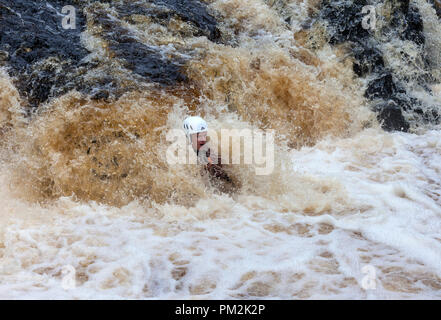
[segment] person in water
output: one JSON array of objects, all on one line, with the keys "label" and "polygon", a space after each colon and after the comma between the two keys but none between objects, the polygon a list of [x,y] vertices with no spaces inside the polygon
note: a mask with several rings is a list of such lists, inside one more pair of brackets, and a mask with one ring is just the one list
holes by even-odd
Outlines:
[{"label": "person in water", "polygon": [[216,185],[224,192],[231,191],[234,187],[232,181],[224,169],[223,166],[221,157],[216,155],[210,148],[207,142],[207,138],[208,126],[204,119],[198,116],[192,116],[186,118],[183,123],[184,130],[186,134],[187,138],[193,149],[196,153],[198,158],[198,162],[204,164],[204,169],[210,176],[216,180]]}]

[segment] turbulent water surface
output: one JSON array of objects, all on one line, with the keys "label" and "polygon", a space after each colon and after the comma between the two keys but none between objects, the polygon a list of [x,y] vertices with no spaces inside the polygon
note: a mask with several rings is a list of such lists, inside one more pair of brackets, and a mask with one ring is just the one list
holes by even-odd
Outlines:
[{"label": "turbulent water surface", "polygon": [[[436,0],[387,1],[251,0],[71,0],[0,0],[0,291],[0,298],[95,299],[103,298],[158,299],[441,299],[441,3]],[[276,132],[275,169],[270,175],[255,175],[255,165],[232,165],[226,168],[239,189],[229,194],[219,192],[197,165],[169,165],[166,160],[167,131],[180,127],[186,115],[203,115],[211,129],[272,129]],[[63,29],[66,4],[75,7],[75,29]],[[363,27],[367,6],[376,13],[371,29]]]}]

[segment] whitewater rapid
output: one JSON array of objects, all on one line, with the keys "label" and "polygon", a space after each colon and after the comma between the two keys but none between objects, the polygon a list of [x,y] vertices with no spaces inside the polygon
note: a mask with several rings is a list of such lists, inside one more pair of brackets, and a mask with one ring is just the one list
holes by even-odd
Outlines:
[{"label": "whitewater rapid", "polygon": [[[377,10],[378,24],[374,31],[360,30],[362,1],[270,0],[249,0],[77,1],[78,29],[67,32],[59,26],[63,1],[0,0],[1,25],[8,30],[0,43],[0,299],[441,299],[441,46],[439,14],[431,1],[371,1]],[[224,129],[275,130],[275,170],[267,176],[256,176],[255,165],[232,165],[226,169],[240,189],[231,195],[222,194],[201,175],[198,165],[170,165],[166,160],[167,132],[181,128],[184,117],[199,114],[216,133]],[[33,41],[19,41],[15,35],[23,34]]]},{"label": "whitewater rapid", "polygon": [[[336,299],[440,299],[441,279],[441,180],[441,131],[431,131],[419,136],[406,133],[386,133],[378,129],[368,129],[351,138],[323,142],[291,152],[292,169],[298,174],[313,179],[327,180],[329,189],[335,187],[349,205],[341,208],[330,208],[319,214],[281,210],[282,204],[251,196],[243,196],[235,201],[225,195],[199,201],[193,208],[162,204],[151,210],[134,201],[120,209],[96,204],[79,204],[69,198],[62,198],[45,208],[15,200],[2,189],[0,298],[90,299],[113,298],[146,299],[225,299],[229,298]],[[375,289],[363,289],[363,280],[368,274],[363,272],[365,266],[372,266],[375,273]],[[75,272],[75,286],[66,288],[65,277],[69,277],[69,270]]]}]

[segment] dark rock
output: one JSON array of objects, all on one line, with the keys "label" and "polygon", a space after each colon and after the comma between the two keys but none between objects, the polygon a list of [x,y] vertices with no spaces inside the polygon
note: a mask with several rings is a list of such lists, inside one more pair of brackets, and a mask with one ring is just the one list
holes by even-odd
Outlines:
[{"label": "dark rock", "polygon": [[178,59],[169,60],[163,57],[157,48],[153,48],[137,41],[130,31],[118,24],[104,11],[98,8],[91,10],[95,23],[101,26],[102,30],[100,36],[108,42],[110,50],[114,53],[115,57],[124,61],[123,63],[126,68],[141,76],[163,85],[171,85],[177,82],[185,81],[186,77],[181,72],[181,66],[185,63]]},{"label": "dark rock", "polygon": [[441,121],[441,116],[438,110],[434,108],[424,114],[426,121],[433,123],[439,124]]},{"label": "dark rock", "polygon": [[424,110],[420,107],[418,107],[414,109],[414,112],[418,114],[424,122],[428,123],[432,123],[439,124],[440,122],[441,121],[439,111],[434,108],[427,108],[427,110]]},{"label": "dark rock", "polygon": [[395,4],[396,11],[403,13],[401,14],[405,14],[409,11],[410,1],[410,0],[390,0],[388,1]]},{"label": "dark rock", "polygon": [[402,108],[402,110],[409,112],[415,112],[415,108],[421,107],[422,103],[417,99],[406,94],[398,94],[392,98],[393,101]]},{"label": "dark rock", "polygon": [[153,1],[158,5],[164,4],[163,5],[172,10],[181,17],[184,21],[189,21],[195,24],[198,28],[204,32],[208,32],[209,34],[208,38],[213,41],[216,41],[220,39],[220,32],[216,25],[216,21],[208,12],[206,6],[197,0],[160,0],[158,1]]},{"label": "dark rock", "polygon": [[391,73],[386,74],[381,76],[375,79],[370,82],[364,96],[372,100],[381,98],[379,99],[389,100],[398,93],[401,92],[401,93],[405,92],[401,87],[396,84]]},{"label": "dark rock", "polygon": [[390,28],[387,28],[387,32],[394,31],[392,32],[399,35],[400,39],[405,40],[412,41],[419,45],[423,45],[425,43],[424,28],[423,22],[420,14],[418,9],[407,0],[389,0],[393,5],[392,18],[390,24]]},{"label": "dark rock", "polygon": [[362,12],[363,7],[368,4],[367,1],[362,0],[356,1],[338,1],[324,0],[322,3],[322,8],[320,13],[320,17],[328,22],[329,26],[330,40],[331,44],[341,43],[347,41],[357,42],[361,40],[369,37],[369,31],[363,28],[362,23],[364,16]]},{"label": "dark rock", "polygon": [[76,29],[71,30],[66,30],[62,28],[61,17],[56,14],[61,12],[61,6],[63,1],[50,0],[46,1],[39,0],[35,1],[15,0],[0,0],[0,13],[1,17],[0,24],[2,31],[0,41],[0,47],[4,50],[8,51],[10,55],[10,62],[15,68],[23,70],[36,61],[41,60],[49,56],[57,56],[61,59],[70,59],[76,61],[81,60],[88,52],[80,45],[80,33],[84,30],[85,24],[85,18],[80,9],[77,12]]},{"label": "dark rock", "polygon": [[[21,95],[28,100],[30,107],[37,107],[43,102],[74,89],[90,95],[95,99],[105,99],[116,98],[130,90],[137,90],[134,86],[129,87],[126,81],[100,58],[89,62],[86,58],[90,53],[82,45],[80,36],[86,27],[86,15],[92,25],[96,25],[103,30],[95,35],[107,42],[109,51],[128,71],[133,73],[134,81],[139,84],[146,82],[154,82],[160,85],[173,85],[187,80],[181,70],[185,62],[181,58],[165,57],[157,48],[138,42],[128,29],[122,26],[118,19],[112,19],[107,11],[93,10],[106,2],[123,18],[135,14],[148,16],[156,22],[166,25],[171,17],[176,17],[194,25],[195,35],[205,36],[214,41],[219,41],[220,35],[215,18],[208,13],[207,5],[198,0],[151,0],[135,4],[131,1],[89,0],[0,0],[0,65],[6,65]],[[76,9],[76,30],[63,30],[61,8],[66,5],[74,5]]]},{"label": "dark rock", "polygon": [[[69,72],[75,64],[87,55],[88,51],[83,48],[80,43],[80,33],[84,30],[85,18],[81,11],[77,12],[76,29],[66,30],[62,28],[61,19],[57,12],[61,12],[61,5],[64,1],[30,1],[18,0],[10,1],[0,0],[0,23],[1,29],[0,50],[8,52],[7,64],[10,68],[11,75],[17,76],[19,92],[29,100],[31,106],[36,107],[39,103],[48,99],[54,91],[52,86],[64,87],[68,81],[64,74]],[[55,67],[56,61],[64,61],[65,63],[59,64],[59,68]],[[51,58],[52,65],[43,62]]]},{"label": "dark rock", "polygon": [[96,100],[107,100],[109,98],[110,94],[108,90],[99,90],[99,91],[92,95],[91,99]]},{"label": "dark rock", "polygon": [[[425,41],[423,20],[417,6],[409,0],[385,0],[384,5],[390,9],[390,18],[384,18],[380,29],[375,30],[382,35],[374,37],[372,32],[363,28],[362,22],[367,13],[363,14],[363,7],[367,5],[376,5],[381,1],[350,0],[323,0],[320,13],[316,16],[318,20],[325,20],[331,44],[337,44],[349,42],[354,59],[353,69],[355,74],[361,77],[370,76],[371,80],[365,92],[365,97],[371,100],[384,100],[378,105],[383,107],[375,108],[380,113],[379,118],[385,121],[384,128],[403,128],[407,130],[408,126],[403,124],[404,119],[401,114],[402,110],[419,115],[414,106],[422,106],[422,102],[406,93],[405,84],[416,85],[430,93],[430,85],[434,80],[430,73],[422,71],[415,74],[393,74],[392,70],[386,69],[385,62],[381,49],[386,41],[391,41],[395,39],[400,39],[415,42],[421,49],[420,59],[425,64],[421,68],[430,72],[434,67],[427,59],[424,49]],[[422,112],[421,117],[430,121],[437,118]],[[411,58],[406,56],[406,52],[401,52],[403,63]],[[431,0],[435,5],[441,0]],[[389,106],[390,102],[394,106]]]},{"label": "dark rock", "polygon": [[364,76],[373,72],[378,73],[384,71],[384,61],[382,56],[382,52],[378,49],[371,45],[359,44],[361,45],[355,45],[353,51],[354,56],[355,60],[353,67],[354,72],[359,76]]},{"label": "dark rock", "polygon": [[418,9],[414,7],[409,7],[408,11],[405,16],[406,26],[405,30],[402,34],[402,39],[412,41],[419,45],[423,45],[425,43],[424,28],[422,19]]},{"label": "dark rock", "polygon": [[179,17],[182,21],[191,23],[197,28],[198,32],[193,35],[198,36],[204,35],[213,42],[219,42],[221,34],[217,26],[217,22],[214,17],[208,13],[206,5],[197,0],[158,0],[154,1],[150,0],[145,3],[136,3],[129,1],[120,4],[116,4],[115,7],[120,15],[121,16],[126,17],[135,14],[141,14],[150,17],[156,22],[164,25],[164,22],[168,22],[173,17]]},{"label": "dark rock", "polygon": [[438,16],[439,17],[441,18],[441,0],[430,0],[433,4],[435,9]]},{"label": "dark rock", "polygon": [[125,67],[131,70],[140,76],[148,78],[154,82],[167,85],[171,85],[177,82],[181,82],[186,80],[186,76],[181,71],[181,66],[176,59],[172,60],[164,59],[157,50],[155,50],[139,42],[119,42],[112,39],[110,47],[113,50],[117,57],[125,60]]},{"label": "dark rock", "polygon": [[383,103],[376,106],[377,113],[377,117],[380,122],[383,129],[387,131],[402,131],[407,132],[409,129],[409,124],[405,119],[402,112],[401,108],[394,102],[390,101],[390,102]]}]

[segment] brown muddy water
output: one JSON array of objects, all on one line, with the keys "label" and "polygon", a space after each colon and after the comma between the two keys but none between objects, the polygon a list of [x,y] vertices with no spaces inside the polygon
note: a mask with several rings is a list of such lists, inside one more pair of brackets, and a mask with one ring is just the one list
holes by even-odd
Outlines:
[{"label": "brown muddy water", "polygon": [[[232,0],[180,1],[76,0],[26,1],[0,0],[0,299],[152,299],[441,299],[441,133],[439,123],[441,104],[441,24],[437,2],[421,0],[400,1]],[[275,169],[270,175],[256,176],[254,165],[229,165],[229,173],[241,188],[231,194],[220,193],[201,172],[198,165],[169,165],[166,160],[167,131],[181,127],[185,116],[203,115],[212,130],[231,129],[272,129],[276,132]],[[364,5],[375,6],[376,26],[370,31],[360,27]],[[62,6],[71,5],[76,9],[76,29],[62,28]]]}]

